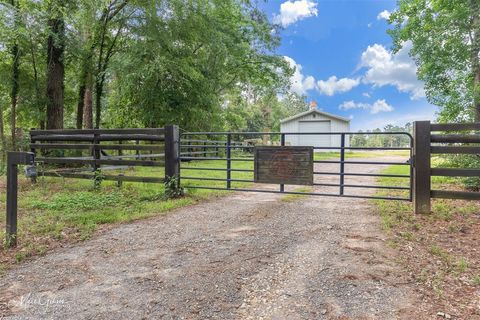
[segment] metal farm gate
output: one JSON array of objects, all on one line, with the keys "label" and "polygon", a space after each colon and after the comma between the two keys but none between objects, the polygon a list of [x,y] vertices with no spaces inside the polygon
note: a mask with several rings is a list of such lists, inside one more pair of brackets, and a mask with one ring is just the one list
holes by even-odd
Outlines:
[{"label": "metal farm gate", "polygon": [[[313,132],[297,133],[259,132],[191,132],[180,134],[180,180],[185,188],[293,194],[341,197],[412,201],[412,157],[413,137],[407,132],[386,133],[382,132],[355,133],[349,132]],[[330,146],[288,146],[285,142],[287,136],[304,135],[314,138],[324,136],[335,136],[338,144]],[[362,135],[367,139],[373,139],[382,135],[401,142],[396,144],[402,146],[392,147],[379,146],[371,147],[351,147],[349,141],[356,135]],[[381,173],[382,169],[392,165],[407,166],[406,173],[398,174]],[[377,157],[386,158],[392,151],[396,152],[403,151],[404,156],[401,162],[396,159],[374,161]],[[399,191],[392,195],[368,191],[370,189],[385,189]],[[394,185],[378,183],[378,178],[395,178]],[[367,159],[355,159],[359,152],[366,153]],[[376,152],[370,160],[367,153]],[[204,172],[210,172],[207,177]]]}]

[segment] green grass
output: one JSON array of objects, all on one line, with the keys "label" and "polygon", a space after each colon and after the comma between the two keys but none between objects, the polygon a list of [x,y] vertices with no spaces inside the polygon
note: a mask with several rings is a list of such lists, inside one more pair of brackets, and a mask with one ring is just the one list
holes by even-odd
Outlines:
[{"label": "green grass", "polygon": [[453,258],[452,257],[447,251],[443,249],[438,246],[434,245],[429,250],[431,254],[436,256],[440,258],[446,262],[449,263],[451,262]]},{"label": "green grass", "polygon": [[[308,195],[294,194],[286,194],[280,198],[281,201],[286,202],[292,202],[297,201],[304,198],[308,197]],[[294,192],[298,192],[307,193],[312,192],[312,188],[310,187],[302,187],[291,190]]]},{"label": "green grass", "polygon": [[[398,201],[378,200],[376,203],[379,210],[383,225],[386,229],[390,229],[395,226],[402,223],[411,224],[411,228],[415,228],[412,204],[405,201]],[[431,218],[447,221],[451,221],[454,212],[459,212],[466,215],[476,212],[479,208],[473,204],[465,206],[461,208],[454,208],[452,202],[441,199],[432,200],[432,211]],[[432,177],[432,189],[437,189],[457,187],[459,184],[459,179],[448,177]],[[408,187],[409,183],[409,178],[390,178],[382,177],[378,179],[378,183],[383,186],[399,186]],[[408,175],[410,168],[407,166],[396,165],[388,167],[381,171],[382,174]],[[408,191],[396,190],[381,190],[376,193],[377,196],[382,196],[408,198]],[[440,159],[434,158],[432,164],[435,166],[440,164]]]},{"label": "green grass", "polygon": [[[345,159],[354,158],[369,158],[384,157],[385,155],[398,156],[404,156],[408,157],[410,153],[408,150],[389,150],[385,151],[349,151],[345,152]],[[340,152],[316,152],[314,155],[314,160],[323,160],[336,158],[340,158]]]},{"label": "green grass", "polygon": [[480,286],[480,275],[477,275],[473,277],[472,281],[474,285],[479,286]]},{"label": "green grass", "polygon": [[[402,223],[412,223],[412,228],[415,228],[413,224],[414,220],[412,214],[412,207],[410,202],[405,201],[375,200],[379,210],[383,227],[387,230],[389,230]],[[410,182],[409,178],[401,178],[379,177],[377,183],[382,186],[395,187],[395,186],[402,187],[408,187]],[[376,194],[377,196],[403,198],[408,198],[409,194],[408,190],[387,190],[379,189]],[[408,175],[410,170],[409,166],[396,165],[390,166],[381,171],[381,174],[404,175]],[[408,234],[404,238],[409,239],[411,238]]]},{"label": "green grass", "polygon": [[[226,181],[204,180],[185,179],[184,177],[216,179],[227,179],[226,168],[226,161],[222,160],[205,160],[203,161],[193,161],[189,163],[182,163],[181,167],[182,185],[188,189],[188,187],[202,186],[206,186],[220,188],[226,188]],[[254,165],[253,161],[231,161],[231,169],[252,170]],[[245,172],[231,171],[231,179],[240,180],[246,180],[253,181],[254,177],[253,172]],[[234,188],[240,188],[248,186],[252,182],[238,182],[232,181],[231,186]],[[188,169],[191,168],[209,168],[224,169],[220,171],[207,170],[200,170]],[[205,190],[197,189],[197,192],[203,193]],[[211,193],[211,191],[207,191],[207,193]]]},{"label": "green grass", "polygon": [[463,257],[462,257],[457,261],[455,263],[455,272],[459,273],[463,273],[466,272],[469,266],[468,261]]}]

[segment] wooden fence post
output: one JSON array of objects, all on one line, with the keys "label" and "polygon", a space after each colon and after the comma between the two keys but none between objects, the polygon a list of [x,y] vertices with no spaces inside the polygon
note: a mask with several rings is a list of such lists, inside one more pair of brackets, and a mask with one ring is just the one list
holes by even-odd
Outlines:
[{"label": "wooden fence post", "polygon": [[6,213],[6,247],[12,247],[17,245],[17,218],[18,196],[18,165],[34,165],[34,154],[26,152],[7,152],[7,168]]},{"label": "wooden fence post", "polygon": [[165,182],[169,182],[173,178],[179,181],[180,170],[179,161],[179,141],[180,139],[178,126],[174,125],[167,125],[164,127],[165,131]]},{"label": "wooden fence post", "polygon": [[431,209],[431,132],[430,121],[416,121],[414,124],[414,149],[413,153],[414,157],[413,192],[414,209],[416,214],[430,213]]}]

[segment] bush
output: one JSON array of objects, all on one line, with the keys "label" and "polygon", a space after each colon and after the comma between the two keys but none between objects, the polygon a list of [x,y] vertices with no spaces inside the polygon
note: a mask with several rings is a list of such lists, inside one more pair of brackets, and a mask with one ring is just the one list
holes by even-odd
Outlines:
[{"label": "bush", "polygon": [[[480,168],[480,155],[458,155],[454,156],[451,156],[449,160],[449,164],[454,167],[463,168],[476,168],[476,169]],[[467,178],[461,178],[462,182],[467,189],[473,191],[480,191],[480,177],[469,177]]]}]

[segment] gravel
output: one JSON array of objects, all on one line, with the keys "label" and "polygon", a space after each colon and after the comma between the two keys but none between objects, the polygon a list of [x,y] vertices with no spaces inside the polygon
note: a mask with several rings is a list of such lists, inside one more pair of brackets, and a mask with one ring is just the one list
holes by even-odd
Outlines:
[{"label": "gravel", "polygon": [[[176,210],[167,215],[118,226],[88,241],[61,249],[11,270],[0,281],[1,319],[270,319],[390,319],[411,318],[411,307],[415,302],[414,290],[395,264],[395,254],[387,245],[372,203],[364,199],[321,197],[311,196],[288,201],[279,201],[283,195],[263,193],[234,193],[227,196]],[[353,165],[348,168],[353,172],[376,172],[379,167]],[[372,178],[352,177],[346,183],[373,183]],[[338,177],[322,177],[322,182],[331,183],[337,181]],[[335,170],[335,165],[322,165],[322,170]],[[371,194],[373,190],[366,190],[362,194]],[[396,157],[382,160],[400,160]],[[316,191],[334,191],[327,188]]]}]

